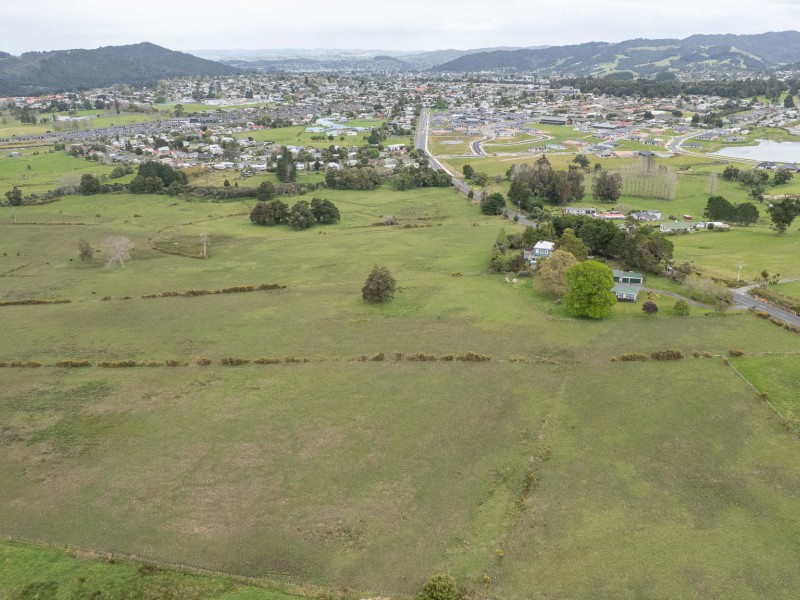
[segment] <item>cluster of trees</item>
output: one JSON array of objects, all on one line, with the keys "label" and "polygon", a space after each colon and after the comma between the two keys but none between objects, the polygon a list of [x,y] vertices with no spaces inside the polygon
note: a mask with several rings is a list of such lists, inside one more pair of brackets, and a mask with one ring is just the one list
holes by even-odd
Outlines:
[{"label": "cluster of trees", "polygon": [[452,178],[449,174],[437,172],[428,165],[422,165],[417,168],[411,166],[405,167],[397,171],[391,182],[392,188],[397,191],[402,191],[422,187],[448,187],[452,185]]},{"label": "cluster of trees", "polygon": [[[749,194],[753,199],[762,200],[766,190],[766,186],[769,182],[769,175],[767,171],[758,169],[742,170],[732,165],[728,165],[723,171],[722,176],[726,181],[737,181],[750,190]],[[772,185],[777,186],[785,184],[792,180],[794,174],[790,171],[785,169],[778,169],[775,173],[773,178]]]},{"label": "cluster of trees", "polygon": [[648,225],[637,225],[630,229],[621,229],[613,222],[577,215],[561,215],[553,218],[552,223],[543,226],[551,225],[555,235],[561,238],[568,229],[585,244],[590,254],[619,260],[628,268],[654,273],[662,273],[662,267],[673,257],[674,245],[665,235]]},{"label": "cluster of trees", "polygon": [[542,155],[532,166],[523,163],[514,167],[510,174],[511,182],[511,187],[508,193],[509,200],[516,205],[526,210],[531,210],[536,207],[541,207],[545,201],[558,205],[564,205],[582,200],[585,194],[584,177],[583,171],[579,165],[570,165],[568,170],[555,171],[546,156]]},{"label": "cluster of trees", "polygon": [[723,197],[718,195],[709,197],[704,213],[704,217],[710,220],[732,222],[746,226],[757,222],[759,217],[759,210],[752,202],[746,202],[737,204],[733,204]]},{"label": "cluster of trees", "polygon": [[653,98],[684,96],[684,101],[688,103],[690,95],[708,95],[734,99],[746,99],[762,96],[775,100],[789,88],[789,84],[774,77],[767,79],[756,78],[748,79],[733,79],[702,81],[680,81],[673,78],[669,79],[661,78],[653,79],[643,78],[627,79],[608,77],[582,77],[550,82],[557,88],[565,85],[598,94],[605,94],[619,97],[630,96]]},{"label": "cluster of trees", "polygon": [[158,193],[167,188],[176,193],[180,191],[181,187],[187,184],[187,179],[186,174],[182,171],[177,171],[170,166],[156,161],[149,161],[139,165],[136,175],[128,186],[129,191],[134,194],[151,193]]},{"label": "cluster of trees", "polygon": [[310,204],[304,200],[297,201],[291,208],[280,200],[274,199],[265,202],[259,201],[250,213],[250,219],[254,224],[271,226],[273,225],[286,224],[298,230],[306,229],[316,224],[331,224],[340,221],[340,214],[338,208],[328,199],[313,198]]},{"label": "cluster of trees", "polygon": [[[634,164],[627,165],[615,171],[621,176],[622,184],[621,189],[622,195],[669,200],[674,199],[678,184],[677,173],[663,165],[657,165],[652,157],[642,157]],[[601,171],[598,176],[602,175]]]},{"label": "cluster of trees", "polygon": [[381,177],[375,169],[371,167],[347,167],[340,170],[330,169],[326,172],[325,182],[327,187],[331,189],[358,190],[372,190],[379,186],[382,180]]}]

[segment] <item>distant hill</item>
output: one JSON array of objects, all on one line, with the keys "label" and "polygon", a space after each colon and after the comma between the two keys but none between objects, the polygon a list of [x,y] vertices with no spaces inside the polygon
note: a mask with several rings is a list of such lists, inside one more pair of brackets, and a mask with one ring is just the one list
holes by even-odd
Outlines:
[{"label": "distant hill", "polygon": [[683,39],[635,39],[616,43],[596,42],[539,49],[502,50],[465,55],[432,68],[437,71],[468,72],[514,70],[518,71],[551,72],[581,76],[599,76],[625,72],[635,75],[649,75],[660,72],[712,70],[719,71],[757,71],[784,64],[800,61],[800,31],[786,31],[751,35],[696,35]]},{"label": "distant hill", "polygon": [[[522,48],[508,47],[464,50],[451,49],[421,52],[400,52],[338,49],[318,50],[291,49],[253,50],[197,50],[199,54],[220,59],[222,63],[241,68],[267,71],[334,70],[391,71],[421,71],[466,55],[499,50],[517,50]],[[544,45],[527,49],[545,48]]]},{"label": "distant hill", "polygon": [[45,52],[30,52],[17,57],[0,53],[0,95],[17,95],[43,93],[70,89],[103,87],[115,84],[139,85],[156,81],[160,79],[186,76],[223,75],[237,73],[237,68],[171,50],[149,43],[140,43],[133,45],[104,47],[90,50],[81,49]]}]

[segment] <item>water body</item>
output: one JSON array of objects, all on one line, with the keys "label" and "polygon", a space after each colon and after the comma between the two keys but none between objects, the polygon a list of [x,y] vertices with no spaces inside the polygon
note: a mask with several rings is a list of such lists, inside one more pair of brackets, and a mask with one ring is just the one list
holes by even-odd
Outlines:
[{"label": "water body", "polygon": [[747,159],[767,162],[784,163],[800,163],[800,142],[779,142],[764,140],[758,140],[758,145],[752,146],[741,146],[725,147],[718,151],[711,154],[725,157]]}]

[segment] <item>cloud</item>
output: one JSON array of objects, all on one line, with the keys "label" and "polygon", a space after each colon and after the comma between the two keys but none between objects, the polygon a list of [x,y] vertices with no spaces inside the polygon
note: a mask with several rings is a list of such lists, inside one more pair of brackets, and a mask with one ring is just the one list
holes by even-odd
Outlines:
[{"label": "cloud", "polygon": [[674,0],[668,3],[644,3],[639,0],[572,0],[564,9],[550,0],[413,0],[397,1],[359,0],[337,3],[326,0],[305,0],[301,3],[241,0],[212,1],[208,0],[139,0],[121,12],[106,0],[29,0],[4,6],[0,30],[0,49],[13,52],[122,44],[149,41],[176,49],[199,48],[363,48],[400,50],[570,44],[591,41],[617,41],[639,37],[683,37],[697,33],[759,33],[775,29],[775,23],[800,23],[800,4],[794,0],[702,0]]}]

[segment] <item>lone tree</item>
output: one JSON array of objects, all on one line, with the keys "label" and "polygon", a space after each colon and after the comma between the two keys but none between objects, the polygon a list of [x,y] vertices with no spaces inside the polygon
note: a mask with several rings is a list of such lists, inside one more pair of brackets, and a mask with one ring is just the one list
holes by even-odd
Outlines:
[{"label": "lone tree", "polygon": [[646,301],[642,306],[643,312],[650,316],[653,316],[657,314],[659,310],[658,306],[652,301]]},{"label": "lone tree", "polygon": [[394,294],[396,287],[396,281],[386,267],[378,266],[374,266],[371,272],[367,278],[362,289],[362,298],[369,303],[382,303],[391,299]]},{"label": "lone tree", "polygon": [[426,582],[421,593],[419,595],[418,600],[455,600],[457,596],[457,592],[456,581],[454,577],[450,575],[440,573],[433,576]]},{"label": "lone tree", "polygon": [[78,244],[79,250],[79,256],[81,261],[86,262],[91,262],[93,258],[94,252],[91,246],[87,240],[81,239]]},{"label": "lone tree", "polygon": [[569,290],[564,300],[567,308],[572,315],[597,319],[601,319],[607,316],[616,302],[616,297],[611,291],[613,284],[613,275],[611,269],[606,265],[598,261],[588,260],[570,267],[566,274],[569,286]]},{"label": "lone tree", "polygon": [[134,245],[129,238],[122,236],[113,236],[105,239],[103,245],[107,253],[105,268],[110,269],[117,265],[124,267],[124,262],[130,258],[130,252],[134,249]]},{"label": "lone tree", "polygon": [[465,179],[468,180],[472,178],[475,173],[475,171],[473,167],[469,164],[465,164],[462,168],[462,172],[464,176]]},{"label": "lone tree", "polygon": [[556,298],[561,298],[565,296],[569,289],[566,274],[569,268],[576,264],[577,260],[570,252],[563,250],[555,250],[540,266],[538,275],[536,281],[537,286],[544,292]]}]

